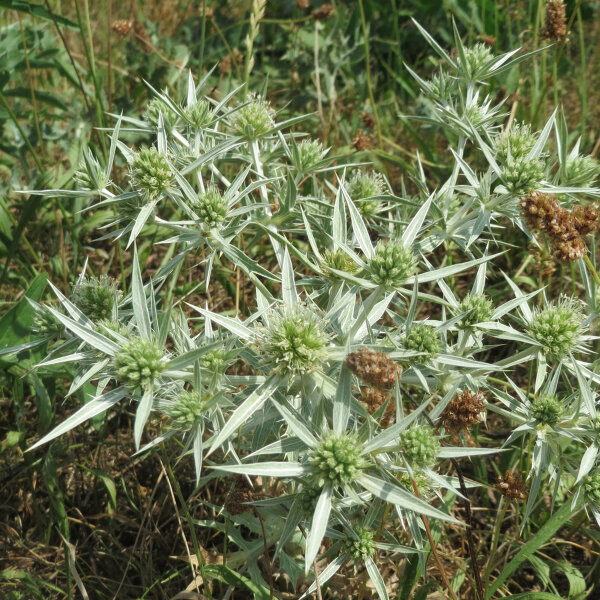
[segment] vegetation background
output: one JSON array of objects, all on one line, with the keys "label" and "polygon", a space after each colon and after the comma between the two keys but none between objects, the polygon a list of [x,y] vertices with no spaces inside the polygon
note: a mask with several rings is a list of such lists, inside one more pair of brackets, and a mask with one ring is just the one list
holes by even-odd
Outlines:
[{"label": "vegetation background", "polygon": [[[431,182],[442,181],[448,167],[447,142],[433,129],[423,129],[402,115],[421,115],[425,102],[406,66],[426,78],[438,62],[410,18],[415,17],[445,48],[452,48],[454,19],[466,45],[482,42],[498,53],[518,48],[533,50],[545,44],[540,36],[545,8],[544,0],[351,0],[326,3],[316,0],[280,0],[268,3],[258,23],[251,20],[253,0],[122,0],[44,0],[0,0],[0,313],[0,349],[14,345],[28,332],[32,314],[13,310],[24,295],[41,300],[41,273],[67,293],[88,258],[94,272],[112,274],[127,286],[131,254],[123,246],[95,240],[105,212],[82,213],[84,198],[47,198],[14,191],[74,187],[73,176],[87,146],[98,156],[107,156],[106,139],[99,132],[115,123],[111,115],[141,113],[152,96],[147,83],[174,96],[185,87],[188,69],[197,77],[210,70],[206,94],[219,99],[241,84],[265,93],[282,117],[313,113],[303,126],[347,161],[372,161],[398,191],[419,153]],[[195,480],[188,458],[173,468],[162,453],[134,456],[131,413],[119,412],[73,431],[50,447],[26,454],[29,445],[76,408],[76,399],[63,400],[68,384],[41,379],[31,368],[40,357],[28,354],[0,358],[0,597],[11,599],[76,598],[79,576],[90,598],[172,598],[188,587],[191,576],[188,549],[191,535],[182,513],[189,509],[196,520],[208,519],[203,503],[222,504],[227,491],[214,484],[194,494]],[[497,82],[497,91],[512,116],[540,129],[557,104],[563,104],[569,129],[581,136],[581,152],[597,156],[600,146],[600,2],[568,0],[569,34],[565,43]],[[537,555],[537,567],[524,567],[515,576],[515,585],[524,592],[538,588],[541,572],[568,597],[587,597],[573,593],[585,573],[586,589],[600,578],[600,536],[571,523]],[[216,286],[208,291],[191,278],[179,280],[175,293],[214,310],[243,314],[251,303],[251,289],[224,264],[215,269]],[[438,598],[427,576],[403,588],[403,574],[413,567],[408,561],[389,566],[398,598]],[[493,536],[492,483],[478,496],[482,512],[476,516],[482,536]],[[232,599],[252,597],[251,590],[224,572],[214,575]],[[158,269],[163,257],[147,238],[137,248],[148,272]],[[514,280],[526,288],[537,288],[539,264],[532,260]],[[205,529],[200,540],[210,562],[218,563],[218,542]],[[441,550],[445,561],[458,573],[461,559],[451,541]],[[523,239],[517,239],[509,261],[519,265],[529,251]],[[497,280],[485,292],[500,299],[507,289]],[[551,283],[560,294],[563,284],[559,272]],[[520,531],[507,529],[505,539],[518,540]],[[504,433],[492,429],[486,435],[503,440]],[[431,577],[438,577],[435,564],[430,561]],[[247,36],[252,27],[258,28],[249,44]],[[587,598],[600,598],[598,588]]]}]

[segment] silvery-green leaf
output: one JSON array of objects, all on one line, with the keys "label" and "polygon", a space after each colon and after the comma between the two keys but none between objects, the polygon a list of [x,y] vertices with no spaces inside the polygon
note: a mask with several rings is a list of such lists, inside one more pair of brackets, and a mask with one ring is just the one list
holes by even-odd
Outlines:
[{"label": "silvery-green leaf", "polygon": [[137,247],[134,247],[132,275],[131,289],[132,297],[132,306],[136,321],[137,326],[141,337],[147,340],[152,340],[152,334],[149,313],[143,284],[142,280],[137,251]]},{"label": "silvery-green leaf", "polygon": [[310,471],[310,466],[291,462],[263,462],[261,463],[229,465],[211,465],[211,469],[232,473],[247,475],[268,476],[285,478],[292,477],[299,477],[306,474]]},{"label": "silvery-green leaf", "polygon": [[56,427],[27,450],[30,451],[60,436],[93,417],[104,412],[128,395],[128,390],[120,387],[106,393],[102,396],[94,398]]},{"label": "silvery-green leaf", "polygon": [[383,600],[388,600],[389,597],[387,591],[385,583],[381,574],[373,558],[368,557],[365,562],[366,569],[380,599]]},{"label": "silvery-green leaf", "polygon": [[153,390],[151,387],[145,390],[138,404],[136,411],[134,426],[134,438],[136,449],[139,449],[143,430],[152,409],[154,396]]},{"label": "silvery-green leaf", "polygon": [[432,202],[434,198],[434,194],[431,194],[409,223],[403,233],[401,238],[403,246],[408,247],[412,246],[427,215]]},{"label": "silvery-green leaf", "polygon": [[597,457],[599,452],[599,447],[595,443],[587,448],[580,462],[579,470],[577,478],[576,483],[579,483],[583,478],[586,475],[591,471],[594,466]]},{"label": "silvery-green leaf", "polygon": [[344,362],[340,371],[336,395],[334,400],[333,409],[333,429],[336,434],[340,434],[346,430],[351,411],[352,391],[352,374]]},{"label": "silvery-green leaf", "polygon": [[317,555],[328,524],[332,503],[333,488],[329,485],[325,485],[321,493],[317,502],[312,521],[306,542],[305,563],[305,572],[308,573]]}]

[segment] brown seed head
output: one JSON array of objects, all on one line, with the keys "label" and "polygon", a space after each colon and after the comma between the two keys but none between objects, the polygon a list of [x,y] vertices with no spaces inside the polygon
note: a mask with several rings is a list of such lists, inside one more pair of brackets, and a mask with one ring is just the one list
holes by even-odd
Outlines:
[{"label": "brown seed head", "polygon": [[482,414],[485,410],[485,402],[483,393],[467,390],[455,396],[455,397],[447,406],[442,414],[442,425],[450,433],[456,434],[469,428],[474,425],[483,422]]},{"label": "brown seed head", "polygon": [[506,473],[504,478],[500,477],[498,479],[498,484],[494,487],[510,500],[526,500],[528,493],[528,488],[522,479],[519,473],[514,473],[509,470]]},{"label": "brown seed head", "polygon": [[329,19],[333,15],[335,11],[334,6],[328,3],[325,3],[320,7],[312,11],[312,16],[314,20],[321,21]]},{"label": "brown seed head", "polygon": [[134,20],[118,20],[113,22],[111,26],[112,30],[116,32],[119,36],[124,37],[130,33],[133,27]]},{"label": "brown seed head", "polygon": [[346,362],[351,371],[360,379],[367,384],[381,390],[388,390],[393,387],[397,379],[401,376],[402,368],[385,354],[366,348],[361,349],[346,356]]},{"label": "brown seed head", "polygon": [[383,415],[380,420],[379,425],[383,428],[387,428],[393,423],[395,412],[395,404],[390,398],[390,394],[372,387],[365,387],[361,392],[361,403],[371,415],[378,411],[386,401],[390,400],[387,405]]},{"label": "brown seed head", "polygon": [[300,9],[306,9],[310,7],[310,0],[296,0],[296,6]]},{"label": "brown seed head", "polygon": [[361,128],[355,134],[351,143],[351,147],[355,148],[358,151],[360,151],[372,148],[376,146],[375,137],[371,134],[365,134]]},{"label": "brown seed head", "polygon": [[360,116],[363,124],[366,128],[370,129],[374,128],[376,123],[374,117],[371,113],[364,111],[363,111]]},{"label": "brown seed head", "polygon": [[566,7],[563,0],[548,0],[546,7],[546,19],[544,27],[540,31],[541,36],[546,40],[554,42],[561,41],[567,34],[567,30]]}]

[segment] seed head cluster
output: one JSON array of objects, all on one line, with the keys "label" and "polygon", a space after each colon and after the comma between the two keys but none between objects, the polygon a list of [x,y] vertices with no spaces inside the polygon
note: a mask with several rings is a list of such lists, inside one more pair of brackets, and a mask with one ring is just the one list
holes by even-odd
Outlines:
[{"label": "seed head cluster", "polygon": [[541,37],[548,41],[555,42],[563,40],[567,34],[567,28],[566,7],[563,0],[548,0],[546,4],[546,18],[544,27],[540,31]]},{"label": "seed head cluster", "polygon": [[267,102],[259,98],[255,98],[248,103],[244,105],[232,115],[231,124],[231,129],[233,133],[249,140],[254,140],[260,138],[273,128],[274,122],[272,116],[272,110]]},{"label": "seed head cluster", "polygon": [[578,156],[569,157],[566,162],[566,183],[570,186],[593,187],[600,173],[600,164],[596,159],[591,156]]},{"label": "seed head cluster", "polygon": [[349,195],[353,201],[357,203],[357,207],[363,216],[372,216],[377,213],[378,206],[379,202],[375,200],[365,201],[363,200],[373,197],[385,195],[388,191],[387,184],[383,176],[379,173],[372,171],[367,173],[363,172],[358,172],[354,173],[348,182],[347,189]]},{"label": "seed head cluster", "polygon": [[385,429],[393,424],[395,413],[395,403],[391,401],[391,397],[389,393],[373,387],[366,387],[361,390],[361,403],[368,411],[372,415],[378,411],[387,401],[388,403],[384,413],[379,420],[379,424],[382,429]]},{"label": "seed head cluster", "polygon": [[201,421],[206,407],[206,400],[199,391],[193,390],[191,391],[183,391],[176,396],[169,404],[165,406],[165,411],[173,427],[181,431],[189,431]]},{"label": "seed head cluster", "polygon": [[311,467],[312,484],[321,487],[327,484],[335,486],[342,486],[349,485],[354,482],[368,465],[367,460],[361,456],[362,445],[355,435],[329,433],[320,442],[317,447],[312,450],[309,457],[309,463]]},{"label": "seed head cluster", "polygon": [[481,294],[467,295],[460,303],[457,309],[458,314],[465,312],[472,311],[462,318],[458,324],[462,328],[467,329],[479,323],[487,321],[492,317],[493,311],[493,305],[490,299]]},{"label": "seed head cluster", "polygon": [[133,389],[138,387],[147,388],[151,387],[156,379],[164,369],[163,352],[152,341],[142,338],[134,337],[114,355],[113,364],[117,380],[126,387]]},{"label": "seed head cluster", "polygon": [[511,500],[526,500],[528,493],[528,488],[519,473],[514,473],[509,470],[507,470],[504,478],[500,476],[498,478],[498,482],[495,487],[498,491]]},{"label": "seed head cluster", "polygon": [[554,255],[561,261],[572,261],[582,258],[588,252],[583,237],[597,230],[600,213],[596,205],[581,206],[576,204],[571,211],[562,207],[556,196],[532,191],[521,199],[521,214],[524,218],[530,230],[537,230],[545,233],[554,250]]},{"label": "seed head cluster", "polygon": [[388,390],[393,387],[395,383],[401,375],[403,369],[384,353],[375,351],[368,348],[361,348],[361,349],[347,355],[346,360],[347,365],[354,374],[365,383],[379,390]]},{"label": "seed head cluster", "polygon": [[297,148],[296,164],[296,168],[303,173],[307,173],[318,163],[322,160],[325,153],[323,146],[319,140],[306,139],[301,141]]},{"label": "seed head cluster", "polygon": [[445,430],[453,434],[457,434],[483,421],[482,415],[485,411],[485,400],[482,392],[478,391],[465,390],[461,393],[456,395],[454,399],[450,401],[442,414],[442,424]]},{"label": "seed head cluster", "polygon": [[526,124],[514,123],[511,128],[499,134],[495,139],[496,158],[503,164],[508,160],[509,156],[520,159],[525,158],[534,147],[536,140],[536,136],[531,130],[530,125]]},{"label": "seed head cluster", "polygon": [[529,191],[538,187],[544,178],[545,172],[545,163],[538,159],[529,158],[526,156],[510,156],[506,161],[501,171],[501,177],[509,192],[516,196],[520,196]]}]

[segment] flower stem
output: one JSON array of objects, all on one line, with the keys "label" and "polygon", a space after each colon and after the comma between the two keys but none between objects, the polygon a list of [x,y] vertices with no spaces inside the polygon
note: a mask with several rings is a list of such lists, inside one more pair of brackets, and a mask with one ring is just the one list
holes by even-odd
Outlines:
[{"label": "flower stem", "polygon": [[583,258],[593,278],[595,283],[600,286],[600,276],[588,255],[586,254]]}]

